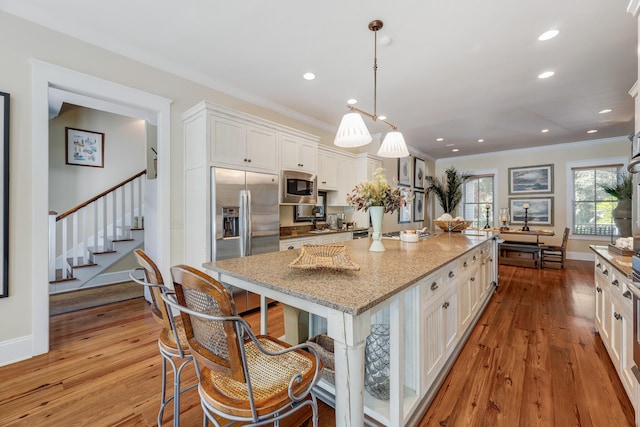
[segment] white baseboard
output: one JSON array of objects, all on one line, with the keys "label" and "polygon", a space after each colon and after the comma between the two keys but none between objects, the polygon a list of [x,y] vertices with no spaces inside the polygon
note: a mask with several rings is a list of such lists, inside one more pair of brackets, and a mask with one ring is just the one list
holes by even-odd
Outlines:
[{"label": "white baseboard", "polygon": [[0,366],[3,366],[31,358],[33,355],[33,336],[26,336],[1,342],[0,343]]},{"label": "white baseboard", "polygon": [[101,274],[91,279],[84,284],[81,289],[86,289],[94,287],[127,282],[131,280],[129,277],[129,270],[124,271],[114,272]]}]

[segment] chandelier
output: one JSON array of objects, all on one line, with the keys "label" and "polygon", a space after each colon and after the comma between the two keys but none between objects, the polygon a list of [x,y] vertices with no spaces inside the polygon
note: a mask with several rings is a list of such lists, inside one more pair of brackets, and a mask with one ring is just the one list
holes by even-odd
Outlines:
[{"label": "chandelier", "polygon": [[389,157],[394,158],[407,157],[409,153],[402,133],[398,131],[396,126],[377,116],[377,31],[383,27],[383,23],[380,19],[369,22],[368,29],[374,32],[374,59],[373,63],[374,79],[374,105],[373,114],[366,112],[351,105],[346,105],[351,112],[344,115],[342,119],[334,141],[335,146],[351,148],[362,146],[371,142],[372,138],[362,118],[361,114],[366,115],[374,121],[380,121],[391,127],[392,131],[388,132],[383,141],[377,154],[382,157]]}]

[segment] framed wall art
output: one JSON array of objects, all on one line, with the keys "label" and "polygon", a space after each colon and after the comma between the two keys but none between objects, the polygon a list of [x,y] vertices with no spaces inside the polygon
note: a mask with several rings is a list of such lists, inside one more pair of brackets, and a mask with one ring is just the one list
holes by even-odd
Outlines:
[{"label": "framed wall art", "polygon": [[1,200],[2,206],[0,210],[2,217],[0,223],[1,225],[0,230],[2,246],[0,260],[0,273],[1,277],[0,290],[0,297],[8,297],[8,287],[9,227],[9,145],[10,113],[10,96],[8,93],[0,92],[0,136],[2,144],[0,151],[0,165],[2,172]]},{"label": "framed wall art", "polygon": [[424,183],[426,172],[426,165],[424,160],[416,157],[414,157],[414,180],[413,187],[417,189],[424,189]]},{"label": "framed wall art", "polygon": [[66,127],[66,144],[65,148],[66,154],[66,164],[73,165],[104,168],[104,133],[90,131]]},{"label": "framed wall art", "polygon": [[553,164],[541,165],[524,167],[508,168],[509,176],[509,194],[512,195],[542,193],[553,193]]},{"label": "framed wall art", "polygon": [[425,199],[424,192],[416,191],[414,193],[413,205],[414,217],[413,221],[416,222],[424,221]]},{"label": "framed wall art", "polygon": [[510,198],[509,202],[511,213],[511,224],[524,224],[525,212],[524,206],[528,205],[527,214],[527,220],[528,224],[537,225],[553,225],[553,197],[530,197],[528,198]]},{"label": "framed wall art", "polygon": [[410,199],[411,191],[407,188],[401,188],[400,191],[403,198],[407,204],[399,209],[398,218],[398,224],[406,223],[410,223],[411,221],[412,200]]},{"label": "framed wall art", "polygon": [[407,187],[411,186],[411,156],[407,156],[398,159],[398,185]]}]

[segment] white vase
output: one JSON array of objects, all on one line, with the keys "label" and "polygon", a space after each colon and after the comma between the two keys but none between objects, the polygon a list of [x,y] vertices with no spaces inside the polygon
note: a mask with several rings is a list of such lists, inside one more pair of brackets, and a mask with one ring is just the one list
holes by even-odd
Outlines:
[{"label": "white vase", "polygon": [[372,238],[373,240],[369,250],[372,251],[381,252],[386,251],[382,243],[382,235],[381,231],[382,227],[382,223],[384,212],[384,206],[373,206],[369,208],[373,230]]}]

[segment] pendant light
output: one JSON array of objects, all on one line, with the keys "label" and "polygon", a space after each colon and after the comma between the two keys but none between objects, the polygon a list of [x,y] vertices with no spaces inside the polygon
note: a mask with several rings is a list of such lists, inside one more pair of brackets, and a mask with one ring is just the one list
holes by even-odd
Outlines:
[{"label": "pendant light", "polygon": [[390,157],[394,158],[407,157],[409,153],[402,133],[398,131],[396,126],[384,120],[380,119],[377,115],[377,31],[383,27],[383,23],[380,19],[369,22],[368,29],[374,32],[374,61],[373,65],[374,75],[374,109],[373,114],[368,113],[351,105],[346,105],[351,112],[344,115],[342,119],[334,141],[335,146],[350,148],[362,146],[371,142],[372,138],[362,118],[361,114],[365,115],[371,118],[374,122],[379,120],[392,128],[392,131],[387,133],[377,154],[382,157]]}]

